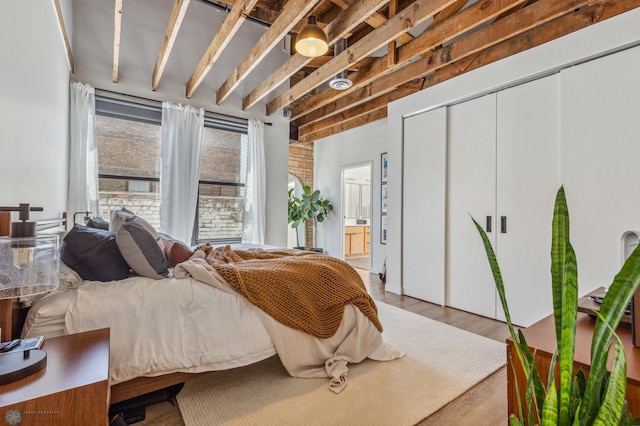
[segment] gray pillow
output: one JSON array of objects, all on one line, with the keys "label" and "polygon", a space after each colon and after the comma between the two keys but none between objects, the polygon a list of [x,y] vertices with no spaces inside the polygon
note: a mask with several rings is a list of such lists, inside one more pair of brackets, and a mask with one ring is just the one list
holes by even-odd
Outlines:
[{"label": "gray pillow", "polygon": [[121,225],[128,220],[132,220],[147,230],[154,238],[160,250],[164,251],[164,244],[154,227],[145,220],[123,207],[121,210],[112,211],[110,214],[109,231],[116,235]]},{"label": "gray pillow", "polygon": [[121,254],[134,272],[141,276],[156,279],[160,279],[168,276],[168,262],[163,252],[158,245],[155,238],[145,227],[133,220],[130,219],[121,224],[116,234],[116,242]]}]

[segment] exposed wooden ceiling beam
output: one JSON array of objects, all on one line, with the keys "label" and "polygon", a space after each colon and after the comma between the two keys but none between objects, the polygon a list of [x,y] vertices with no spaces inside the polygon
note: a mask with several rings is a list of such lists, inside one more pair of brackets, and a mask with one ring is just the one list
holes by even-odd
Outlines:
[{"label": "exposed wooden ceiling beam", "polygon": [[[368,25],[375,29],[383,25],[387,22],[388,18],[378,12],[373,12],[365,21]],[[412,35],[408,33],[402,33],[396,40],[401,43],[407,43],[413,39]],[[343,9],[347,9],[351,5],[343,0],[332,0],[332,2]]]},{"label": "exposed wooden ceiling beam", "polygon": [[112,80],[113,83],[117,83],[118,81],[119,55],[120,47],[121,25],[122,15],[122,6],[123,0],[115,0],[114,3],[115,8],[114,17],[114,40],[113,57]]},{"label": "exposed wooden ceiling beam", "polygon": [[267,55],[273,48],[289,31],[289,30],[307,14],[319,0],[290,0],[275,21],[253,47],[241,63],[231,74],[217,91],[216,102],[219,105],[226,100],[232,92]]},{"label": "exposed wooden ceiling beam", "polygon": [[640,6],[636,0],[610,1],[604,0],[576,10],[569,14],[509,39],[501,43],[483,50],[439,69],[429,74],[424,78],[421,91],[434,85],[497,61],[533,48],[571,33],[615,16],[629,11]]},{"label": "exposed wooden ceiling beam", "polygon": [[[396,48],[396,43],[394,39],[393,41],[389,42],[387,46],[388,51],[387,56],[388,65],[391,67],[396,65],[397,61]],[[398,0],[389,0],[389,18],[392,18],[397,13],[398,5]]]},{"label": "exposed wooden ceiling beam", "polygon": [[357,42],[321,68],[317,70],[299,83],[267,104],[267,114],[271,115],[276,111],[288,105],[294,100],[314,89],[351,64],[370,54],[380,47],[395,39],[400,34],[405,32],[439,12],[456,1],[454,0],[417,0],[393,17],[384,25],[373,31],[370,36]]},{"label": "exposed wooden ceiling beam", "polygon": [[[275,8],[275,2],[268,2],[260,0],[258,0],[255,6],[258,7],[271,10]],[[219,3],[224,3],[229,5],[233,7],[238,1],[236,0],[224,0]],[[208,2],[210,1],[208,0],[204,0]]]},{"label": "exposed wooden ceiling beam", "polygon": [[[422,90],[470,71],[546,43],[571,33],[639,7],[637,0],[630,0],[612,1],[604,0],[585,7],[577,9],[566,15],[495,45],[439,69],[427,75],[424,79]],[[304,142],[313,143],[312,137],[307,137]],[[316,139],[326,136],[318,132]]]},{"label": "exposed wooden ceiling beam", "polygon": [[419,91],[422,86],[419,82],[413,82],[401,86],[383,95],[364,103],[324,119],[298,128],[298,135],[300,140],[305,141],[315,140],[323,129],[329,128],[363,115],[368,114],[385,106],[389,103]]},{"label": "exposed wooden ceiling beam", "polygon": [[191,0],[176,0],[174,4],[173,8],[158,57],[152,78],[152,90],[155,91],[158,86],[166,65],[186,12]]},{"label": "exposed wooden ceiling beam", "polygon": [[251,10],[252,10],[257,0],[238,0],[234,5],[226,17],[221,27],[212,40],[209,46],[197,65],[186,85],[186,97],[190,98],[208,73],[213,65],[222,53],[242,24]]},{"label": "exposed wooden ceiling beam", "polygon": [[[446,74],[441,70],[446,68],[451,77],[466,72],[471,65],[474,58],[479,54],[514,38],[519,37],[518,41],[523,45],[522,50],[528,49],[528,40],[531,35],[529,31],[541,25],[545,28],[549,28],[545,23],[552,22],[565,15],[573,13],[588,4],[588,0],[541,0],[535,3],[485,27],[459,39],[447,46],[434,52],[423,59],[387,75],[339,100],[325,110],[325,115],[335,114],[387,92],[391,88],[418,78],[425,77],[423,87],[442,81],[442,76]],[[625,0],[632,3],[634,0]],[[591,13],[599,9],[595,8]]]},{"label": "exposed wooden ceiling beam", "polygon": [[385,105],[378,109],[369,113],[348,120],[323,129],[317,132],[313,135],[313,139],[310,137],[305,137],[302,141],[306,143],[312,142],[319,139],[324,138],[355,128],[383,119],[387,117],[387,106]]},{"label": "exposed wooden ceiling beam", "polygon": [[[319,68],[323,66],[331,60],[334,56],[320,56],[322,57],[317,57],[303,67],[305,69],[309,69],[311,70]],[[347,70],[353,72],[358,70],[372,63],[377,58],[373,57],[364,57],[359,61],[351,65]]]},{"label": "exposed wooden ceiling beam", "polygon": [[[353,6],[345,10],[336,17],[324,30],[330,45],[349,32],[364,20],[372,11],[377,9],[387,1],[385,0],[361,0],[356,2]],[[243,100],[243,109],[245,110],[254,105],[272,91],[286,81],[297,71],[313,60],[298,53],[296,53],[281,66],[270,76],[260,84],[248,95]]]},{"label": "exposed wooden ceiling beam", "polygon": [[[486,0],[478,2],[446,19],[438,17],[432,26],[428,27],[424,32],[410,43],[398,47],[397,58],[397,65],[403,65],[421,55],[432,53],[433,49],[454,38],[493,19],[500,14],[526,1],[527,0]],[[299,125],[314,121],[324,116],[319,113],[313,113],[316,109],[332,104],[339,100],[343,101],[345,96],[369,84],[387,74],[391,68],[385,57],[380,57],[370,65],[348,76],[354,85],[341,93],[333,90],[325,90],[302,102],[291,109],[291,118],[297,120]]]},{"label": "exposed wooden ceiling beam", "polygon": [[60,5],[58,0],[53,0],[53,4],[56,14],[58,24],[61,34],[62,38],[67,59],[68,66],[71,73],[74,73],[75,66],[73,57],[63,17]]}]

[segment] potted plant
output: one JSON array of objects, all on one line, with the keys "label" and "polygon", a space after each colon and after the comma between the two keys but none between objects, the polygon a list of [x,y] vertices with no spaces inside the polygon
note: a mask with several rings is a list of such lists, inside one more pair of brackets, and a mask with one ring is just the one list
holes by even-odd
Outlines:
[{"label": "potted plant", "polygon": [[303,188],[303,193],[300,202],[300,207],[302,211],[302,217],[303,221],[312,223],[314,228],[313,238],[310,250],[322,253],[324,249],[316,247],[316,240],[318,223],[323,222],[328,214],[333,210],[333,206],[330,201],[322,198],[319,190],[311,191],[311,188],[307,184]]},{"label": "potted plant", "polygon": [[[629,413],[625,402],[626,382],[626,360],[621,343],[614,331],[640,282],[640,251],[637,247],[627,259],[609,288],[598,312],[592,340],[591,363],[588,380],[581,369],[573,376],[575,339],[578,301],[577,264],[575,254],[569,240],[569,216],[564,191],[561,186],[556,197],[552,226],[551,269],[553,302],[557,348],[545,387],[533,359],[533,355],[521,330],[517,336],[511,322],[499,266],[489,239],[481,226],[473,219],[483,242],[517,356],[511,363],[519,362],[525,372],[526,382],[516,384],[521,388],[517,399],[518,413],[510,413],[510,425],[625,425],[636,424]],[[606,367],[611,346],[615,347],[610,375]],[[524,407],[519,395],[525,395]],[[559,371],[559,379],[553,376]]]},{"label": "potted plant", "polygon": [[296,237],[296,247],[293,248],[303,250],[305,248],[300,246],[299,238],[298,227],[303,221],[303,212],[301,208],[301,200],[295,196],[294,192],[294,188],[290,188],[288,192],[288,222],[295,231]]}]

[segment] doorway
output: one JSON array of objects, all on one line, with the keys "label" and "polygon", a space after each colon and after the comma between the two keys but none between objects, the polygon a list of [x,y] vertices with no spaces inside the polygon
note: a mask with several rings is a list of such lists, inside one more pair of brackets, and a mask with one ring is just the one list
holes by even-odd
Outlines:
[{"label": "doorway", "polygon": [[343,250],[345,261],[355,268],[370,271],[371,267],[370,247],[371,207],[371,199],[372,163],[343,168],[343,201],[342,206],[344,245]]},{"label": "doorway", "polygon": [[[293,229],[288,223],[287,244],[288,248],[300,247],[304,248],[305,244],[305,228],[304,223]],[[298,178],[290,174],[288,176],[288,190],[293,189],[293,195],[298,198],[301,198],[303,191],[302,185],[298,179]]]}]

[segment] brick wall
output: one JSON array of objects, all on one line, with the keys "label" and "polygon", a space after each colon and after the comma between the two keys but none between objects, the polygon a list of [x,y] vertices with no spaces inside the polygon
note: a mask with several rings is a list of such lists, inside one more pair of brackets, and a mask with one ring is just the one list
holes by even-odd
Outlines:
[{"label": "brick wall", "polygon": [[[288,173],[297,178],[303,186],[307,185],[314,189],[313,175],[314,169],[314,149],[313,145],[302,143],[294,140],[290,140],[289,146]],[[306,249],[310,248],[311,243],[313,240],[313,225],[310,223],[305,223],[305,235]]]},{"label": "brick wall", "polygon": [[[244,207],[244,199],[239,197],[201,196],[199,210],[199,239],[242,238],[242,222]],[[160,216],[159,195],[151,193],[132,193],[104,192],[100,191],[100,216],[109,221],[110,211],[126,208],[147,221],[156,229],[160,230]]]},{"label": "brick wall", "polygon": [[[98,115],[96,119],[97,142],[100,174],[156,178],[160,178],[161,160],[161,126],[157,125]],[[202,180],[230,182],[240,182],[242,154],[241,134],[206,127],[203,132],[200,166],[200,176]],[[100,190],[109,191],[128,191],[128,180],[100,179]],[[201,189],[205,195],[237,196],[235,187],[208,185]],[[158,191],[158,183],[151,183],[151,191]]]}]

